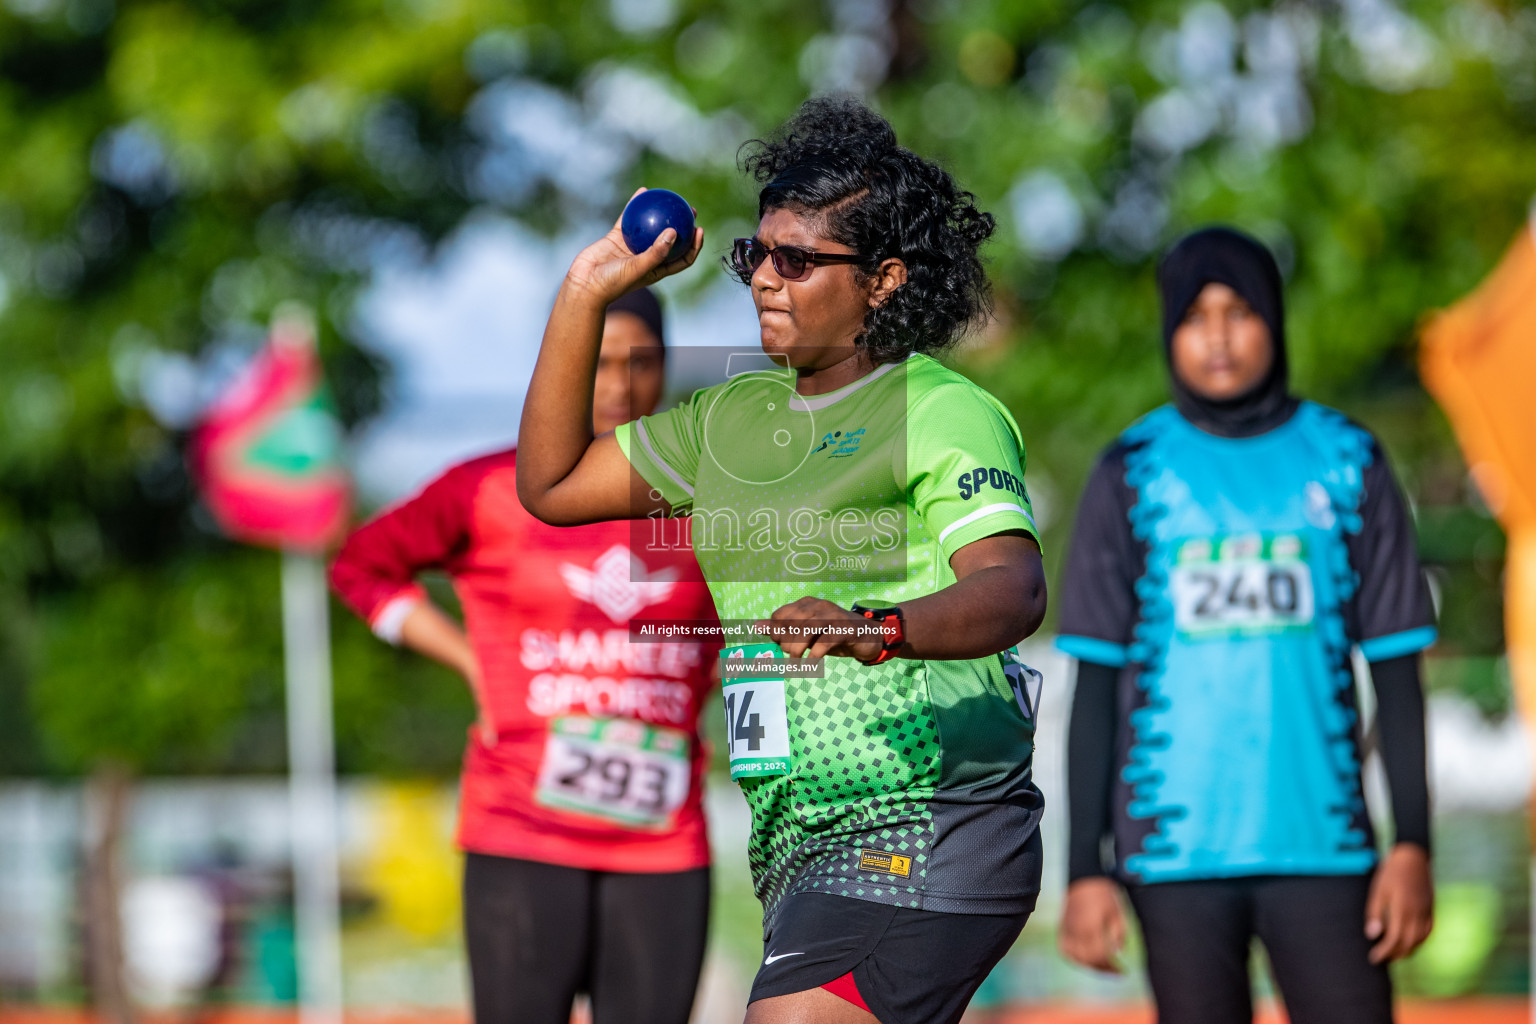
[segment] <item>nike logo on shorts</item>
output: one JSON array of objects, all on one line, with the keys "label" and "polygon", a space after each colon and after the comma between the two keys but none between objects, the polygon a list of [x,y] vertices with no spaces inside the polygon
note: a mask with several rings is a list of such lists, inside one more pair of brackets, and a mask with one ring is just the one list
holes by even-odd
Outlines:
[{"label": "nike logo on shorts", "polygon": [[771,965],[777,961],[792,956],[804,955],[803,951],[799,952],[794,952],[785,954],[769,955],[764,959],[764,966]]}]

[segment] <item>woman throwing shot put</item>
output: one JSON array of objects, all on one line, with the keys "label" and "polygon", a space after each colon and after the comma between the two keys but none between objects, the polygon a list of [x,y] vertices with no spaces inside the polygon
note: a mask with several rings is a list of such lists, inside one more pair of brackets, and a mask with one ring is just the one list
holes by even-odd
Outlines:
[{"label": "woman throwing shot put", "polygon": [[760,321],[761,347],[777,368],[732,376],[674,409],[596,437],[580,409],[591,389],[603,308],[617,296],[692,264],[703,244],[699,230],[685,259],[665,265],[671,231],[638,256],[626,251],[617,228],[576,257],[555,303],[523,415],[518,490],[532,513],[554,524],[687,512],[702,569],[724,620],[755,621],[790,659],[824,660],[825,677],[727,684],[732,769],[754,813],[748,859],[765,913],[764,954],[745,1019],[751,1024],[803,1021],[920,1024],[958,1020],[975,988],[1014,941],[1034,905],[1040,880],[1042,798],[1030,779],[1036,675],[1003,653],[1038,627],[1046,607],[1041,559],[1022,475],[1023,447],[1017,427],[1000,402],[931,358],[987,311],[987,285],[977,253],[994,224],[941,168],[900,147],[888,123],[852,100],[816,99],[745,160],[761,187],[756,235],[735,242],[729,268],[750,286]]},{"label": "woman throwing shot put", "polygon": [[[701,800],[703,758],[697,728],[700,703],[712,686],[713,646],[698,643],[628,644],[631,617],[712,619],[713,607],[686,547],[646,551],[619,522],[558,530],[531,517],[516,500],[517,451],[508,450],[456,465],[414,497],[353,532],[330,569],[335,591],[382,636],[459,670],[475,694],[480,716],[465,750],[457,842],[465,850],[464,921],[476,1024],[568,1024],[577,992],[590,993],[595,1024],[686,1024],[704,953],[710,891],[709,854]],[[648,291],[637,290],[597,313],[596,392],[589,383],[579,415],[604,432],[657,405],[664,382],[664,337],[660,305]],[[448,572],[464,609],[466,628],[439,611],[415,581],[420,572]]]}]

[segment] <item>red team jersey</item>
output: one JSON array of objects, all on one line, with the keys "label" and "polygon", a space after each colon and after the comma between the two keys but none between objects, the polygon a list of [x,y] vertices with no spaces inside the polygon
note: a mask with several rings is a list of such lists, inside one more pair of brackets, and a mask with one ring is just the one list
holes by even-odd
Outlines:
[{"label": "red team jersey", "polygon": [[605,871],[672,872],[704,867],[709,859],[701,797],[704,754],[697,726],[701,701],[713,686],[714,646],[694,643],[630,643],[628,628],[631,618],[714,619],[714,607],[689,549],[634,550],[631,523],[614,522],[567,528],[547,526],[525,511],[516,497],[514,452],[506,451],[455,466],[413,498],[372,520],[351,534],[331,568],[331,586],[380,635],[395,642],[406,614],[425,596],[415,577],[427,569],[451,575],[482,676],[477,702],[494,741],[478,726],[470,730],[462,777],[458,844],[467,851]]}]

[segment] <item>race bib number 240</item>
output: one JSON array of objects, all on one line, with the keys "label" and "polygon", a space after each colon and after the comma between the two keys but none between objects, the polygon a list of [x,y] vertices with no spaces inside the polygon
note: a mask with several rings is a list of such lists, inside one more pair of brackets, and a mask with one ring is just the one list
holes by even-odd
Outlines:
[{"label": "race bib number 240", "polygon": [[1305,559],[1304,538],[1293,534],[1251,534],[1184,541],[1170,576],[1177,631],[1191,637],[1264,633],[1308,626],[1313,621],[1315,604],[1310,567]]}]

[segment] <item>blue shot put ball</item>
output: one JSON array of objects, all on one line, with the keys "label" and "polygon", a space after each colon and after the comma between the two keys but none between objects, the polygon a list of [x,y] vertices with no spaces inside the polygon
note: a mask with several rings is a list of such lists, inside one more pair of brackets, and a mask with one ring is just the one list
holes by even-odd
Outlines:
[{"label": "blue shot put ball", "polygon": [[621,231],[626,246],[637,255],[649,249],[663,230],[671,226],[678,234],[667,258],[669,262],[686,255],[692,245],[695,223],[692,209],[686,200],[676,193],[665,189],[649,189],[633,197],[624,209],[621,219]]}]

